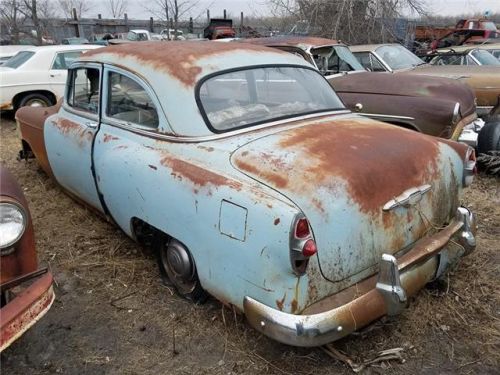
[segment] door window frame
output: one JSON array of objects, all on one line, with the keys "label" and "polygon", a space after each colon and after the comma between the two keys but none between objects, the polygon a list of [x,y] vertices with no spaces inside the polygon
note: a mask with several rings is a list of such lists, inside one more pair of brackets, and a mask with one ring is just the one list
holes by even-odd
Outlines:
[{"label": "door window frame", "polygon": [[[101,102],[101,120],[107,124],[131,131],[138,132],[146,132],[153,133],[162,132],[173,133],[164,114],[164,112],[160,102],[155,92],[147,82],[128,70],[123,69],[112,65],[104,64],[102,85]],[[155,107],[158,118],[158,126],[154,128],[149,126],[142,125],[114,118],[107,115],[107,111],[109,96],[109,73],[115,73],[120,74],[132,80],[142,87],[148,95]]]},{"label": "door window frame", "polygon": [[[95,121],[99,123],[102,116],[103,100],[103,68],[102,64],[96,63],[89,63],[77,62],[72,64],[68,70],[66,85],[63,103],[63,108],[68,112],[81,117]],[[71,81],[73,78],[73,71],[80,69],[89,69],[87,68],[95,69],[99,69],[99,89],[98,110],[97,114],[78,108],[71,106],[68,101],[70,93],[70,88],[72,85]]]}]

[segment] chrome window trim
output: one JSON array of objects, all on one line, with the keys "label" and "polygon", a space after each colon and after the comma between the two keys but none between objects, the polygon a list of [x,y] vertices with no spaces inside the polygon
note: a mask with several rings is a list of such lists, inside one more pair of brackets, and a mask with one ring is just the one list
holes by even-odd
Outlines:
[{"label": "chrome window trim", "polygon": [[142,135],[155,139],[169,141],[179,143],[197,143],[222,139],[229,138],[233,136],[251,132],[257,130],[268,128],[275,126],[284,124],[288,122],[293,122],[332,115],[336,115],[351,114],[352,112],[343,108],[342,110],[311,114],[291,119],[286,119],[247,128],[243,128],[232,132],[228,132],[204,136],[178,136],[174,134],[167,134],[154,131],[149,128],[147,130],[129,126],[118,121],[117,121],[112,124],[107,124]]},{"label": "chrome window trim", "polygon": [[[72,114],[88,119],[99,122],[102,105],[102,77],[103,69],[102,64],[97,63],[75,62],[67,69],[68,75],[67,74],[66,85],[63,100],[62,107],[64,110]],[[97,114],[83,110],[75,108],[69,105],[68,100],[69,91],[70,85],[68,84],[71,77],[71,72],[77,69],[81,69],[90,68],[98,69],[100,77],[99,88],[99,106]]]},{"label": "chrome window trim", "polygon": [[367,51],[372,54],[386,70],[386,71],[390,72],[394,72],[394,71],[379,55],[375,52],[377,51]]}]

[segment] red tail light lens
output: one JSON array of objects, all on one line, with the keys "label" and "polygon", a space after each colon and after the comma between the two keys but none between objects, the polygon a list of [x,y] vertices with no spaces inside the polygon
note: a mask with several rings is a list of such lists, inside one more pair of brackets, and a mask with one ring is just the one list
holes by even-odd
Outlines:
[{"label": "red tail light lens", "polygon": [[302,218],[297,221],[297,222],[295,230],[295,237],[298,238],[305,238],[309,236],[310,235],[310,231],[309,226],[307,219],[303,218]]},{"label": "red tail light lens", "polygon": [[314,240],[310,239],[305,242],[305,243],[302,250],[302,253],[304,257],[310,257],[316,254],[317,252],[317,248]]}]

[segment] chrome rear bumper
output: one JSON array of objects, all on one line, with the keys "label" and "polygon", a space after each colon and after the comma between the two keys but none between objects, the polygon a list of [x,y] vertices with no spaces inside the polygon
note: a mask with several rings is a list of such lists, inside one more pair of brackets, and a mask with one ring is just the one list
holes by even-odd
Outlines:
[{"label": "chrome rear bumper", "polygon": [[[408,296],[413,295],[427,283],[440,275],[461,257],[473,251],[475,247],[475,217],[468,209],[461,207],[457,210],[455,219],[445,228],[432,236],[421,239],[411,250],[396,260],[392,255],[383,254],[381,261],[379,275],[372,276],[377,278],[376,286],[364,294],[343,305],[324,312],[310,315],[295,315],[280,311],[263,304],[248,296],[244,300],[244,311],[250,325],[265,335],[288,345],[309,347],[322,345],[337,340],[385,315],[397,315],[406,307]],[[447,248],[448,243],[452,239],[462,247]]]}]

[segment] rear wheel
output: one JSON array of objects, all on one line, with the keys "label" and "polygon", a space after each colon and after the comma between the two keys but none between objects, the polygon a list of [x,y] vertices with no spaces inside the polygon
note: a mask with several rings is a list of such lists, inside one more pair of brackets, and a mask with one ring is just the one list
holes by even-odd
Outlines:
[{"label": "rear wheel", "polygon": [[202,288],[198,278],[195,264],[192,256],[188,249],[180,242],[163,234],[160,234],[155,237],[154,246],[157,256],[160,273],[163,281],[165,285],[174,287],[179,295],[196,303],[204,303],[208,297],[208,293]]},{"label": "rear wheel", "polygon": [[29,106],[34,107],[48,107],[54,104],[52,102],[46,95],[39,93],[31,93],[33,94],[24,95],[19,102],[19,107]]}]

